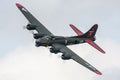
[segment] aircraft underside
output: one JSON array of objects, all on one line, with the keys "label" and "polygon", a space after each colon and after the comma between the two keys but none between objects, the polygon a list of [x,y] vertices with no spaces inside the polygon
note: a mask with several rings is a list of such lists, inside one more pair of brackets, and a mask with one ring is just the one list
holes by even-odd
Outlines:
[{"label": "aircraft underside", "polygon": [[[36,39],[35,44],[36,42],[36,47],[42,46],[46,46],[44,47],[49,46],[53,46],[51,45],[56,43],[57,44],[69,45],[73,45],[76,44],[85,43],[85,40],[88,38],[82,38],[78,37],[80,38],[70,37],[59,37],[55,38],[47,37],[44,37]],[[91,40],[95,40],[95,38],[91,38]]]}]

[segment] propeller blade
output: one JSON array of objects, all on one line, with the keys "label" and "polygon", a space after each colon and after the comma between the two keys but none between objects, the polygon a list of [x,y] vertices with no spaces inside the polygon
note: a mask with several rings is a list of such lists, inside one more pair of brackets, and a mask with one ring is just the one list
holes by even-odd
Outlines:
[{"label": "propeller blade", "polygon": [[26,26],[23,26],[23,29],[26,29]]}]

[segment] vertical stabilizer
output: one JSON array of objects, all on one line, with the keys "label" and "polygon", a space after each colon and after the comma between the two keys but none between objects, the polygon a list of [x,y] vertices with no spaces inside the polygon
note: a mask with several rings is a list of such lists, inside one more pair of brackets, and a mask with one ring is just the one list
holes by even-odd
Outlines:
[{"label": "vertical stabilizer", "polygon": [[96,23],[95,25],[93,25],[91,29],[86,32],[86,33],[82,35],[82,37],[89,38],[91,38],[95,36],[98,26]]}]

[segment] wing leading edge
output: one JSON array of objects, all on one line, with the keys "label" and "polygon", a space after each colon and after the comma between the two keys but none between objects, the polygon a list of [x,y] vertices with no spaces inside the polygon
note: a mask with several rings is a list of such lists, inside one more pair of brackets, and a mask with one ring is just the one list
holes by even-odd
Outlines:
[{"label": "wing leading edge", "polygon": [[90,64],[80,57],[67,47],[63,45],[59,44],[54,44],[53,47],[59,49],[61,53],[62,52],[64,55],[68,55],[66,57],[68,56],[75,61],[80,64],[92,71],[99,75],[101,75],[103,74]]},{"label": "wing leading edge", "polygon": [[46,29],[48,28],[43,27],[45,26],[41,24],[29,11],[24,7],[20,4],[18,3],[16,3],[16,5],[18,8],[20,10],[30,23],[37,26],[36,29],[38,32],[38,33],[47,35],[51,35],[49,36],[54,35],[48,30]]}]

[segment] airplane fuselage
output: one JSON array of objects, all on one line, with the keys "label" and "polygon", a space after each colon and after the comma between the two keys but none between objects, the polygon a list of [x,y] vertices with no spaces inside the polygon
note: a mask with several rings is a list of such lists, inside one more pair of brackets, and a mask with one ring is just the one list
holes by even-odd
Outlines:
[{"label": "airplane fuselage", "polygon": [[[35,42],[37,47],[42,46],[46,46],[44,47],[49,46],[53,46],[51,45],[56,43],[59,44],[68,45],[72,45],[76,44],[85,43],[85,40],[89,39],[87,38],[81,38],[77,36],[70,37],[66,37],[56,36],[52,37],[48,36],[43,36],[45,37],[39,38],[35,41],[37,42]],[[88,38],[91,39],[93,41],[96,39],[94,38]]]}]

